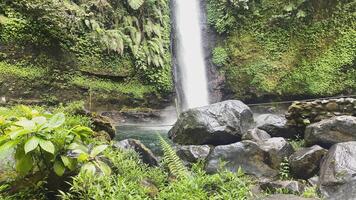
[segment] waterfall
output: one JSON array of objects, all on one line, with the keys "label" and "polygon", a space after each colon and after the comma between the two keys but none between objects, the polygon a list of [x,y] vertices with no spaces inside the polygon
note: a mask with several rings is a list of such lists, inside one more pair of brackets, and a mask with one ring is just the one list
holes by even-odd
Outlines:
[{"label": "waterfall", "polygon": [[206,69],[202,44],[202,34],[200,21],[201,19],[200,0],[175,0],[174,12],[175,24],[175,32],[177,39],[177,48],[176,50],[177,62],[179,74],[178,73],[181,89],[183,91],[177,91],[183,93],[181,96],[184,103],[182,110],[191,108],[204,106],[209,104]]}]

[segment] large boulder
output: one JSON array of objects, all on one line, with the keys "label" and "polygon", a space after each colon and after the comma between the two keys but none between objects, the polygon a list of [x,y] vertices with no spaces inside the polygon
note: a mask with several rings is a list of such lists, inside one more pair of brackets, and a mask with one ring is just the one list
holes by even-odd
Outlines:
[{"label": "large boulder", "polygon": [[265,162],[265,158],[268,157],[267,153],[260,148],[257,143],[252,141],[247,140],[235,143],[227,145],[223,145],[215,147],[210,154],[207,159],[206,170],[209,173],[214,173],[219,171],[222,167],[235,173],[240,168],[247,174],[253,175],[259,177],[274,177],[278,175],[278,170],[272,168]]},{"label": "large boulder", "polygon": [[317,144],[325,148],[330,148],[333,144],[351,141],[356,141],[356,117],[350,116],[338,116],[323,120],[317,123],[312,124],[307,127],[305,133],[305,141],[308,146],[312,145]]},{"label": "large boulder", "polygon": [[297,181],[293,180],[278,180],[276,181],[265,181],[260,183],[260,188],[268,192],[276,192],[279,190],[283,190],[289,193],[297,194],[301,194],[304,191],[305,185]]},{"label": "large boulder", "polygon": [[248,133],[246,133],[242,136],[242,140],[251,140],[257,142],[261,142],[265,140],[270,139],[271,137],[266,131],[258,129],[259,128],[253,128],[255,129],[251,129],[246,132]]},{"label": "large boulder", "polygon": [[320,177],[319,181],[321,193],[328,199],[356,200],[356,141],[351,142],[339,143],[332,146],[323,161],[320,168]]},{"label": "large boulder", "polygon": [[284,138],[280,137],[275,137],[277,138],[271,138],[262,142],[258,143],[260,148],[265,152],[267,153],[267,157],[265,159],[269,166],[273,168],[273,169],[277,169],[281,166],[280,165],[285,158],[289,158],[290,155],[294,153],[294,150],[291,144],[288,143]]},{"label": "large boulder", "polygon": [[202,107],[191,109],[182,113],[173,127],[169,132],[169,137],[176,143],[184,145],[205,145],[203,144],[219,145],[230,144],[241,140],[242,135],[253,126],[253,115],[251,109],[246,105],[240,101],[236,100],[230,100]]},{"label": "large boulder", "polygon": [[231,171],[236,172],[240,167],[245,173],[260,177],[275,177],[278,173],[279,168],[281,163],[285,157],[289,157],[293,152],[293,148],[285,139],[281,138],[272,138],[258,143],[248,140],[246,140],[232,144],[228,145],[223,145],[215,147],[210,154],[207,159],[207,163],[206,168],[207,172],[212,173],[216,172],[222,167]]},{"label": "large boulder", "polygon": [[211,149],[212,148],[208,145],[188,145],[184,146],[177,146],[176,149],[177,149],[176,152],[179,157],[184,161],[190,163],[195,163],[199,161],[200,160],[205,160],[209,154]]},{"label": "large boulder", "polygon": [[297,129],[294,127],[290,126],[287,124],[287,120],[283,115],[269,114],[261,114],[255,118],[256,123],[257,127],[258,128],[265,131],[273,137],[296,138],[299,135]]},{"label": "large boulder", "polygon": [[113,146],[120,149],[128,149],[133,150],[138,153],[143,163],[144,163],[150,166],[158,166],[159,163],[157,158],[154,155],[150,149],[149,149],[143,144],[138,140],[132,139],[128,139],[124,140],[114,143]]},{"label": "large boulder", "polygon": [[307,148],[300,149],[290,156],[289,161],[291,173],[293,174],[293,177],[306,180],[312,177],[317,174],[321,160],[323,157],[327,152],[328,151],[318,145],[314,145],[314,146]]}]

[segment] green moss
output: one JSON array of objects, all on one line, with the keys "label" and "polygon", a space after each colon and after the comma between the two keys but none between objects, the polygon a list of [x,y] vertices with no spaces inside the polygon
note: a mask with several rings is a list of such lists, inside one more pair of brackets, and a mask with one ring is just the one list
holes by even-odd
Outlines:
[{"label": "green moss", "polygon": [[143,98],[145,94],[151,93],[155,92],[154,87],[150,86],[143,85],[137,81],[136,80],[128,81],[124,83],[115,82],[107,80],[95,78],[91,78],[83,76],[74,76],[71,83],[74,85],[91,90],[101,92],[113,93],[114,92],[121,94],[131,95],[135,98]]},{"label": "green moss", "polygon": [[9,64],[5,62],[0,62],[0,80],[4,80],[16,78],[28,80],[35,80],[37,79],[45,76],[47,72],[46,69],[41,68],[37,67],[31,66],[24,67],[20,65],[17,65]]},{"label": "green moss", "polygon": [[[224,64],[222,70],[226,77],[228,89],[238,98],[249,99],[266,95],[290,97],[292,95],[322,96],[327,95],[335,95],[341,93],[351,93],[356,90],[355,58],[356,54],[355,19],[352,9],[356,3],[349,1],[342,2],[334,0],[326,2],[298,1],[291,1],[287,2],[276,0],[265,0],[260,2],[248,1],[249,9],[240,12],[230,12],[233,7],[223,4],[208,2],[214,6],[220,6],[217,10],[228,16],[233,15],[237,23],[225,27],[227,30],[223,36],[227,39],[219,43],[219,48],[224,48],[228,53],[229,61]],[[212,20],[211,24],[219,30],[219,22]],[[209,16],[215,18],[215,14]],[[240,9],[235,7],[235,11]]]}]

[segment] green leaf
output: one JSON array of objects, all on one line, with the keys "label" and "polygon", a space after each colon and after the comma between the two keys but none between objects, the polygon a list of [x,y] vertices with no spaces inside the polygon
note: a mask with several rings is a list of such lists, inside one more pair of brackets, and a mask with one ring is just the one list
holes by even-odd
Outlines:
[{"label": "green leaf", "polygon": [[37,148],[37,147],[39,143],[40,139],[35,136],[34,136],[29,139],[27,141],[24,146],[25,154],[26,154],[32,151]]},{"label": "green leaf", "polygon": [[103,173],[105,175],[110,175],[111,173],[111,168],[105,163],[101,161],[97,161],[97,165]]},{"label": "green leaf", "polygon": [[85,146],[81,144],[75,143],[73,143],[69,145],[68,148],[69,150],[73,150],[73,152],[80,153],[84,153],[88,152],[88,148]]},{"label": "green leaf", "polygon": [[45,151],[49,153],[54,154],[55,150],[55,146],[54,145],[51,141],[40,139],[39,142],[40,147]]},{"label": "green leaf", "polygon": [[31,130],[27,129],[20,129],[15,131],[14,131],[9,134],[10,138],[13,140],[19,137],[19,136],[26,135],[32,132]]},{"label": "green leaf", "polygon": [[94,147],[91,152],[90,155],[90,157],[94,158],[95,157],[105,150],[108,146],[109,145],[101,145]]},{"label": "green leaf", "polygon": [[10,141],[9,141],[0,146],[0,155],[5,154],[9,151],[7,150],[9,150],[17,145],[20,141],[21,140],[12,140]]},{"label": "green leaf", "polygon": [[83,126],[79,126],[75,128],[72,131],[74,134],[82,138],[83,140],[83,138],[87,138],[88,136],[93,134],[92,128],[91,130],[90,128]]},{"label": "green leaf", "polygon": [[89,160],[89,155],[86,153],[82,153],[78,156],[77,160],[80,162],[85,162]]},{"label": "green leaf", "polygon": [[39,125],[42,125],[46,123],[47,121],[47,119],[45,117],[41,116],[37,117],[36,117],[32,119],[32,121]]},{"label": "green leaf", "polygon": [[62,113],[58,113],[56,114],[50,118],[48,122],[47,127],[51,129],[57,128],[64,124],[65,120],[65,115]]},{"label": "green leaf", "polygon": [[16,121],[16,125],[23,127],[24,129],[31,130],[35,129],[36,125],[34,121],[26,119],[23,119],[21,120],[17,122]]},{"label": "green leaf", "polygon": [[92,163],[87,163],[83,165],[81,169],[81,171],[83,171],[85,173],[89,174],[94,175],[96,171],[96,168],[94,164]]},{"label": "green leaf", "polygon": [[59,176],[62,176],[64,174],[65,170],[65,168],[62,162],[57,160],[58,161],[55,161],[53,168],[54,168],[54,172]]},{"label": "green leaf", "polygon": [[75,168],[75,160],[66,156],[61,156],[61,159],[65,167],[66,167],[71,170],[74,170]]},{"label": "green leaf", "polygon": [[31,155],[25,155],[23,156],[19,159],[16,160],[16,170],[21,174],[26,174],[32,169],[33,165],[33,161]]}]

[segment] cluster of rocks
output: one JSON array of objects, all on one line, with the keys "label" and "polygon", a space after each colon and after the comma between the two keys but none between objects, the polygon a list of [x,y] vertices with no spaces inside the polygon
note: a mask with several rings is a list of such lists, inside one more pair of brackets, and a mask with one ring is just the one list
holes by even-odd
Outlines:
[{"label": "cluster of rocks", "polygon": [[[315,184],[326,199],[356,199],[356,117],[348,115],[335,116],[335,112],[328,118],[324,114],[322,118],[312,118],[309,122],[320,121],[307,126],[302,132],[296,126],[291,126],[284,115],[262,114],[253,119],[253,114],[249,107],[241,102],[233,100],[219,103],[204,107],[189,110],[183,113],[169,133],[169,137],[178,144],[177,153],[185,162],[192,163],[202,160],[206,163],[205,169],[209,174],[224,169],[236,172],[240,167],[247,174],[252,175],[258,178],[262,189],[270,191],[277,188],[286,188],[295,194],[304,191],[304,184],[298,181],[289,181],[277,180],[281,164],[286,158],[289,163],[290,171],[293,178],[307,180],[311,184]],[[297,137],[304,137],[306,148],[294,149],[287,139]],[[355,103],[349,99],[334,101],[330,100],[325,106],[331,107],[330,102],[338,102],[337,108],[345,109],[350,102]],[[295,105],[305,105],[296,102],[288,111],[295,109]]]},{"label": "cluster of rocks", "polygon": [[343,115],[356,116],[356,99],[352,98],[340,98],[338,99],[321,100],[317,100],[306,102],[295,102],[290,106],[286,115],[289,124],[302,128],[311,123],[319,122],[321,120],[330,118],[334,116],[339,116]]}]

